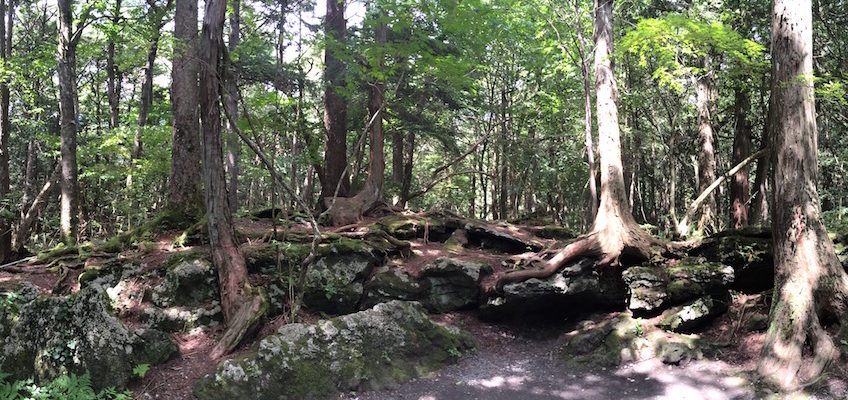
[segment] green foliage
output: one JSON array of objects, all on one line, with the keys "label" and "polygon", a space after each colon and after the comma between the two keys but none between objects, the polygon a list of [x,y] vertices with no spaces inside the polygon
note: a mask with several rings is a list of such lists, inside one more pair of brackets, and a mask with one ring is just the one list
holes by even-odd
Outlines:
[{"label": "green foliage", "polygon": [[8,400],[131,400],[133,394],[129,391],[118,391],[113,388],[108,388],[98,391],[94,390],[88,373],[81,375],[70,374],[61,376],[44,384],[36,384],[33,379],[19,380],[11,382],[7,379],[11,376],[0,369],[0,398]]},{"label": "green foliage", "polygon": [[144,377],[149,369],[150,365],[148,364],[140,364],[136,366],[135,366],[132,371],[133,375],[140,378],[144,378]]}]

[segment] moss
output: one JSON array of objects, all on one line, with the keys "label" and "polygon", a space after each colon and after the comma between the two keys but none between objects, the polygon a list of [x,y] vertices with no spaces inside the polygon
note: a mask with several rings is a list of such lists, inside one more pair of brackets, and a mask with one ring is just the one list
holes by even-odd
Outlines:
[{"label": "moss", "polygon": [[62,256],[67,255],[80,253],[80,249],[78,246],[72,245],[71,246],[61,243],[56,246],[38,253],[36,258],[40,261],[48,260]]}]

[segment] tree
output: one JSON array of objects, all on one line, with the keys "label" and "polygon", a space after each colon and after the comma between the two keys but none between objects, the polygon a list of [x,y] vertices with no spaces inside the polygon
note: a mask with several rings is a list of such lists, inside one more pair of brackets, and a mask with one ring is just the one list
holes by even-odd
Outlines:
[{"label": "tree", "polygon": [[218,73],[223,51],[223,27],[227,0],[207,0],[200,43],[199,58],[201,62],[200,75],[200,109],[203,137],[202,147],[203,179],[212,261],[218,272],[222,308],[227,330],[212,352],[213,359],[222,356],[237,346],[246,333],[260,321],[267,309],[267,302],[263,291],[252,287],[247,280],[247,271],[244,256],[235,237],[231,211],[228,205],[221,139],[220,83]]},{"label": "tree", "polygon": [[153,101],[153,82],[156,56],[158,51],[161,34],[161,29],[166,21],[165,16],[170,10],[173,0],[167,0],[164,6],[157,5],[156,0],[147,0],[149,24],[151,37],[149,42],[146,61],[144,69],[144,79],[142,84],[136,129],[133,144],[132,158],[140,158],[143,153],[143,144],[141,140],[142,131],[147,123],[148,114]]},{"label": "tree", "polygon": [[[238,194],[239,184],[239,162],[241,145],[238,137],[234,132],[234,128],[227,120],[228,132],[226,144],[227,149],[226,158],[226,169],[228,176],[228,198],[230,209],[234,211],[238,210],[239,206],[239,198]],[[228,52],[231,54],[235,52],[240,40],[240,24],[241,20],[240,5],[240,0],[232,0],[232,11],[230,15],[230,30],[228,40]],[[227,106],[232,112],[236,121],[238,120],[238,112],[239,92],[236,80],[236,72],[232,64],[228,64],[229,71],[227,71],[226,88],[227,92],[226,95]]]},{"label": "tree", "polygon": [[343,173],[347,167],[347,132],[346,128],[347,110],[346,100],[341,92],[346,85],[345,76],[345,66],[338,54],[344,47],[343,43],[345,38],[345,0],[327,0],[327,12],[325,20],[325,63],[324,80],[325,84],[324,109],[324,125],[326,134],[323,173],[318,175],[321,179],[322,191],[320,197],[323,199],[337,195],[341,197],[346,197],[349,191],[349,177]]},{"label": "tree", "polygon": [[106,66],[107,72],[107,98],[109,106],[110,116],[109,128],[117,128],[120,123],[119,114],[120,97],[122,78],[118,67],[115,60],[117,30],[121,21],[121,0],[116,0],[113,7],[110,30],[108,37]]},{"label": "tree", "polygon": [[596,111],[599,136],[599,146],[601,181],[599,209],[589,232],[564,248],[548,261],[542,269],[530,269],[513,272],[501,276],[497,283],[498,287],[510,282],[515,282],[533,278],[544,278],[553,274],[564,263],[579,256],[591,256],[599,258],[599,265],[618,264],[619,256],[626,255],[638,259],[648,259],[654,247],[661,243],[649,235],[636,223],[631,213],[624,183],[617,104],[617,91],[613,66],[613,0],[595,0],[594,55],[595,69]]},{"label": "tree", "polygon": [[197,44],[198,36],[197,20],[198,16],[198,0],[176,0],[174,22],[174,34],[175,44],[172,74],[172,90],[171,94],[173,122],[171,163],[168,192],[168,207],[184,215],[197,215],[203,207],[203,197],[200,172],[201,158],[199,119]]},{"label": "tree", "polygon": [[[744,88],[737,88],[735,92],[734,106],[735,110],[735,131],[732,155],[732,164],[737,164],[749,156],[751,145],[751,125],[747,115],[750,110],[750,99]],[[748,168],[744,167],[733,175],[730,185],[730,227],[734,229],[740,229],[748,225],[748,208],[747,203],[749,195]]]},{"label": "tree", "polygon": [[786,390],[793,390],[816,378],[839,353],[836,342],[825,329],[825,323],[838,323],[842,339],[848,330],[848,278],[837,257],[821,217],[821,208],[817,188],[818,169],[817,127],[813,83],[813,28],[811,0],[773,0],[771,47],[772,63],[770,125],[770,136],[773,141],[774,191],[773,239],[775,271],[775,281],[770,316],[770,323],[760,355],[759,370],[768,380]]},{"label": "tree", "polygon": [[[8,83],[5,77],[0,83],[0,199],[5,201],[10,191],[9,148],[9,139],[11,128],[10,113],[10,92]],[[14,0],[0,0],[0,61],[5,66],[12,51],[13,18],[15,7]],[[7,261],[11,255],[11,230],[9,221],[5,217],[0,217],[0,261]]]},{"label": "tree", "polygon": [[[716,180],[716,172],[715,149],[712,125],[712,119],[710,107],[711,102],[712,84],[710,76],[710,68],[709,55],[705,55],[703,59],[703,72],[697,77],[696,92],[696,98],[698,118],[698,193],[702,193]],[[716,228],[715,219],[715,214],[717,206],[714,194],[710,193],[703,203],[697,225],[697,232],[713,232]]]}]

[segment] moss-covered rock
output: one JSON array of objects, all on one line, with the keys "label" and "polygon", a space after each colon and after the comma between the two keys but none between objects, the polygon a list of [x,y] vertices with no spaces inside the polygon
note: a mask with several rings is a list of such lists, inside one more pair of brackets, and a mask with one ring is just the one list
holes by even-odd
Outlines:
[{"label": "moss-covered rock", "polygon": [[650,265],[633,267],[627,269],[622,273],[622,277],[630,292],[628,307],[633,312],[639,314],[654,314],[661,310],[665,304],[668,296],[667,292],[668,278],[665,269],[655,265],[649,264]]},{"label": "moss-covered rock", "polygon": [[185,260],[168,269],[162,281],[151,289],[150,299],[152,303],[160,307],[185,306],[197,306],[219,298],[219,287],[217,279],[217,273],[211,263],[205,259]]},{"label": "moss-covered rock", "polygon": [[423,302],[430,311],[443,312],[472,307],[479,304],[480,284],[483,277],[492,272],[491,266],[481,263],[464,261],[448,258],[441,258],[423,268],[419,275],[423,285],[427,287],[427,292]]},{"label": "moss-covered rock", "polygon": [[368,309],[379,303],[387,302],[393,300],[416,301],[422,300],[426,295],[429,289],[429,281],[425,280],[421,280],[400,269],[387,266],[384,266],[377,269],[371,279],[365,286],[366,294],[362,304],[362,309]]},{"label": "moss-covered rock", "polygon": [[706,239],[698,246],[690,251],[691,256],[703,257],[708,261],[730,266],[734,269],[734,279],[732,288],[747,293],[757,293],[772,287],[774,279],[773,255],[770,236],[765,236],[758,231],[731,231],[721,233]]},{"label": "moss-covered rock", "polygon": [[357,310],[361,299],[364,293],[364,283],[374,269],[383,263],[383,257],[364,242],[344,239],[321,247],[317,260],[307,273],[306,286],[304,294],[304,304],[312,310],[338,314],[353,312]]},{"label": "moss-covered rock", "polygon": [[223,316],[221,307],[218,301],[212,301],[208,305],[196,308],[184,307],[170,307],[166,308],[150,307],[146,308],[140,316],[141,322],[146,323],[149,327],[166,332],[185,332],[197,328],[214,327],[223,321]]},{"label": "moss-covered rock", "polygon": [[729,296],[720,297],[709,295],[697,299],[685,305],[669,309],[664,315],[658,326],[664,329],[674,332],[690,332],[710,321],[728,310]]},{"label": "moss-covered rock", "polygon": [[508,229],[497,229],[487,224],[474,222],[470,222],[465,224],[463,229],[467,232],[469,246],[484,248],[510,254],[519,254],[527,252],[537,252],[541,250],[542,246],[534,241],[524,240],[515,235],[508,233]]},{"label": "moss-covered rock", "polygon": [[49,380],[68,373],[82,374],[89,371],[94,388],[115,387],[124,387],[132,375],[132,369],[138,364],[159,362],[169,357],[174,347],[167,344],[170,339],[164,335],[129,331],[112,313],[109,298],[104,289],[97,285],[91,285],[68,297],[39,297],[22,306],[18,317],[5,340],[0,355],[0,362],[5,372],[11,373],[14,379],[35,378],[39,380]]},{"label": "moss-covered rock", "polygon": [[451,235],[461,224],[457,218],[442,213],[432,212],[423,216],[419,215],[397,214],[393,214],[383,218],[377,224],[378,228],[384,231],[394,237],[402,240],[406,240],[418,238],[421,239],[425,238],[430,241],[443,242],[448,239]]},{"label": "moss-covered rock", "polygon": [[379,304],[372,309],[328,320],[323,320],[313,325],[295,324],[284,325],[274,334],[263,339],[256,350],[245,355],[222,362],[212,373],[202,378],[196,383],[194,392],[199,400],[236,399],[276,400],[338,397],[338,393],[354,390],[372,390],[389,387],[435,370],[456,360],[459,355],[473,347],[473,341],[465,334],[433,324],[419,304],[414,302],[393,301]]},{"label": "moss-covered rock", "polygon": [[596,262],[590,259],[580,259],[569,263],[556,273],[544,280],[535,278],[520,282],[505,285],[501,294],[489,298],[480,306],[481,317],[488,319],[506,319],[519,316],[523,317],[535,313],[546,316],[575,314],[590,311],[609,311],[623,308],[627,299],[627,291],[620,275],[613,270],[596,268]]},{"label": "moss-covered rock", "polygon": [[732,287],[735,277],[735,272],[732,267],[714,262],[709,262],[702,258],[690,258],[683,259],[667,269],[669,282],[667,288],[669,300],[672,304],[676,304],[710,294],[718,294],[726,292],[728,288]]}]

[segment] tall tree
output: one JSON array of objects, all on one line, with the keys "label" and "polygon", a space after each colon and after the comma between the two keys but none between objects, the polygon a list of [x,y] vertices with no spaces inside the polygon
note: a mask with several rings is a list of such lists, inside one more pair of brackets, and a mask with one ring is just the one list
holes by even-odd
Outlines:
[{"label": "tall tree", "polygon": [[349,191],[349,177],[343,173],[347,167],[347,134],[346,123],[347,107],[346,100],[341,92],[346,85],[344,64],[337,53],[341,51],[344,47],[346,23],[344,18],[345,6],[345,0],[327,0],[327,12],[325,20],[325,62],[324,81],[326,86],[324,100],[324,123],[326,134],[323,173],[320,174],[322,187],[321,198],[333,197],[338,187],[338,196],[346,197]]},{"label": "tall tree", "polygon": [[[235,128],[231,126],[227,119],[228,131],[226,143],[227,148],[226,159],[226,169],[228,176],[228,185],[227,183],[229,207],[233,211],[237,211],[239,207],[239,198],[238,194],[239,184],[239,162],[241,145],[238,136],[234,132]],[[230,30],[228,40],[228,51],[231,53],[235,52],[240,40],[241,31],[240,28],[241,21],[240,0],[231,0],[232,11],[230,17]],[[235,69],[232,64],[228,64],[229,69],[226,82],[227,91],[226,96],[227,107],[233,114],[234,121],[238,119],[238,112],[239,92],[236,80],[237,75]]]},{"label": "tall tree", "polygon": [[[698,187],[697,193],[702,193],[715,181],[716,175],[715,149],[712,125],[711,107],[712,81],[711,83],[709,55],[704,55],[703,60],[703,72],[697,77],[696,90],[696,98],[698,118]],[[708,231],[713,231],[716,226],[715,222],[716,204],[715,195],[711,192],[703,203],[698,220],[697,231],[701,232]]]},{"label": "tall tree", "polygon": [[[10,191],[9,148],[9,139],[11,128],[11,123],[9,114],[10,108],[10,91],[8,83],[4,77],[0,82],[0,199],[5,200]],[[5,67],[12,50],[13,21],[15,5],[14,0],[0,0],[0,62]],[[7,261],[11,255],[11,232],[10,221],[0,215],[0,261]]]},{"label": "tall tree", "polygon": [[542,269],[528,269],[505,274],[497,282],[498,288],[509,282],[521,281],[531,278],[542,278],[550,276],[569,260],[582,256],[590,256],[599,258],[599,265],[617,264],[620,256],[625,255],[638,259],[648,259],[653,249],[659,242],[646,233],[635,221],[631,213],[624,182],[617,104],[617,90],[613,62],[613,0],[595,0],[594,29],[595,50],[594,55],[595,71],[596,110],[598,128],[601,181],[599,210],[589,232],[567,246],[550,259]]},{"label": "tall tree", "polygon": [[[61,170],[60,187],[61,191],[60,214],[60,230],[63,241],[69,244],[77,244],[79,226],[78,209],[79,202],[78,193],[77,141],[78,97],[76,71],[76,54],[77,46],[82,35],[83,21],[80,28],[75,31],[73,25],[72,0],[58,0],[58,64],[57,68],[60,94],[60,143]],[[85,8],[84,13],[80,20],[86,21],[90,8]]]},{"label": "tall tree", "polygon": [[598,197],[596,183],[596,169],[592,139],[592,123],[591,100],[591,82],[589,72],[589,62],[586,56],[585,46],[582,34],[582,28],[580,22],[580,0],[575,0],[574,7],[574,22],[577,35],[579,49],[581,73],[583,78],[584,96],[584,119],[585,141],[589,171],[589,196],[590,194],[589,206],[590,220],[594,220],[598,209]]},{"label": "tall tree", "polygon": [[227,0],[207,0],[199,49],[200,71],[200,90],[199,99],[203,138],[202,145],[203,179],[212,260],[218,272],[222,307],[227,330],[212,352],[212,357],[217,358],[231,351],[251,328],[259,322],[267,309],[267,302],[261,289],[251,287],[247,279],[247,271],[244,256],[235,237],[231,211],[228,205],[221,138],[220,82],[218,72],[222,60],[223,46],[223,28]]},{"label": "tall tree", "polygon": [[147,0],[148,11],[147,15],[151,37],[148,45],[147,56],[144,71],[144,77],[142,85],[140,99],[137,122],[137,127],[134,137],[133,150],[132,154],[133,158],[141,158],[143,151],[143,144],[141,139],[142,131],[147,123],[147,118],[153,99],[153,85],[155,62],[158,51],[161,34],[161,30],[166,20],[165,15],[170,10],[173,0],[167,0],[164,6],[156,3],[156,0]]},{"label": "tall tree", "polygon": [[110,117],[109,128],[116,128],[119,124],[119,111],[121,84],[122,79],[119,69],[115,60],[116,52],[117,31],[121,20],[121,0],[115,0],[113,12],[112,10],[110,31],[108,35],[106,64],[107,74],[107,100],[109,105]]},{"label": "tall tree", "polygon": [[[732,155],[732,165],[737,164],[749,156],[751,147],[751,124],[747,117],[750,110],[750,99],[744,88],[736,88],[735,93],[735,131]],[[748,211],[747,203],[749,195],[748,169],[746,165],[733,176],[730,185],[730,226],[734,229],[739,229],[748,225]]]},{"label": "tall tree", "polygon": [[811,0],[773,0],[771,50],[772,57],[771,104],[769,113],[775,177],[773,229],[775,282],[770,315],[770,324],[762,347],[759,370],[768,380],[784,389],[793,390],[816,378],[828,364],[839,356],[836,342],[825,329],[826,322],[840,325],[839,338],[848,333],[848,276],[835,255],[833,244],[821,219],[821,210],[817,187],[818,170],[817,127],[813,83],[813,28]]},{"label": "tall tree", "polygon": [[198,37],[198,0],[176,0],[174,20],[174,56],[172,72],[171,96],[173,121],[171,167],[169,176],[168,207],[185,215],[196,215],[203,207],[203,197],[200,172],[201,158],[199,117],[197,45]]}]

